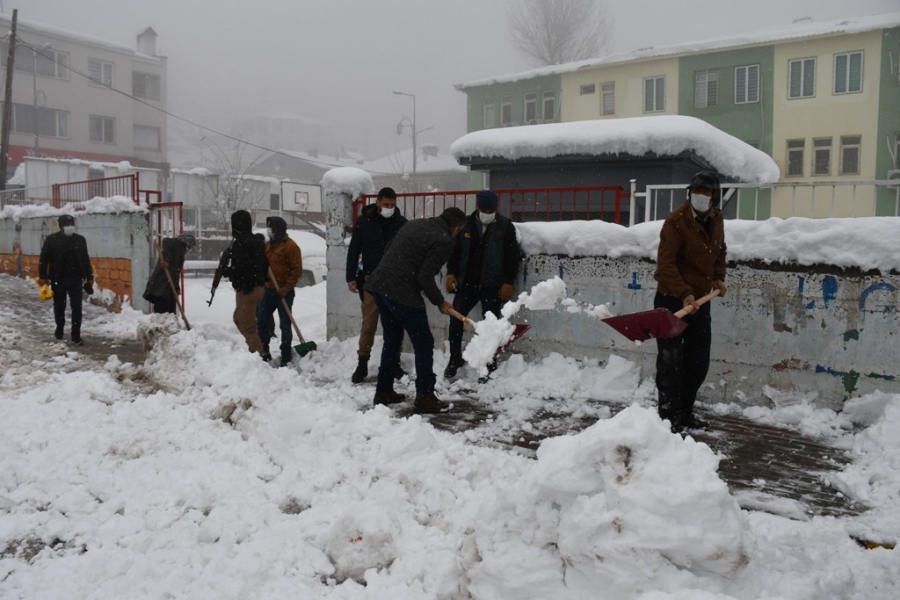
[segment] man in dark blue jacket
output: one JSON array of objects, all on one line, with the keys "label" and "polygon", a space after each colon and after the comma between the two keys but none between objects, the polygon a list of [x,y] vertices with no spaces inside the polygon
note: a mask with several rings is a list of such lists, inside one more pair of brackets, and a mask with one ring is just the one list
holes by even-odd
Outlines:
[{"label": "man in dark blue jacket", "polygon": [[[490,190],[483,190],[476,195],[476,210],[468,217],[464,228],[456,238],[453,252],[448,262],[445,286],[448,293],[455,293],[453,308],[465,316],[480,302],[483,314],[490,312],[499,318],[502,305],[511,298],[514,291],[514,284],[521,258],[521,250],[517,241],[515,227],[507,218],[497,213],[498,196]],[[451,317],[449,328],[450,357],[444,373],[445,378],[454,377],[460,367],[465,364],[462,354],[463,322]],[[496,369],[496,361],[487,364],[489,371]]]},{"label": "man in dark blue jacket", "polygon": [[[346,264],[346,279],[349,290],[360,295],[362,314],[362,323],[358,351],[358,365],[351,378],[353,383],[361,383],[368,375],[368,363],[379,319],[378,310],[371,293],[364,290],[366,277],[374,271],[383,257],[387,245],[407,221],[396,208],[396,193],[391,187],[384,187],[379,191],[375,204],[363,208],[354,228],[349,247]],[[404,374],[398,363],[398,370],[396,374],[398,378]]]},{"label": "man in dark blue jacket", "polygon": [[443,296],[435,281],[436,276],[448,259],[453,248],[453,238],[465,223],[465,213],[457,207],[447,208],[439,217],[415,220],[402,227],[376,269],[369,277],[365,289],[372,293],[380,314],[384,340],[374,404],[390,404],[405,400],[402,395],[393,391],[396,357],[400,353],[404,329],[414,347],[416,371],[416,395],[414,409],[415,413],[438,413],[448,406],[434,395],[436,379],[433,369],[434,338],[431,332],[423,296],[446,315],[452,306]]},{"label": "man in dark blue jacket", "polygon": [[54,316],[56,325],[55,339],[62,340],[65,322],[66,299],[70,300],[72,321],[71,330],[71,341],[77,345],[84,345],[81,337],[82,309],[82,290],[89,294],[93,294],[93,275],[85,238],[75,232],[75,218],[70,215],[63,215],[58,218],[59,231],[48,236],[42,247],[39,260],[39,285],[50,283],[53,293]]}]

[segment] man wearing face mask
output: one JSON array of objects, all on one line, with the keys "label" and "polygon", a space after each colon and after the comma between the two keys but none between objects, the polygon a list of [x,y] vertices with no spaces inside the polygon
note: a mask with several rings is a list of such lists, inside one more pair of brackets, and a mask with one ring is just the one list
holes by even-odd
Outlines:
[{"label": "man wearing face mask", "polygon": [[229,263],[225,269],[225,275],[231,281],[235,294],[235,309],[233,315],[233,321],[244,338],[250,352],[259,354],[266,360],[264,349],[257,330],[257,308],[264,295],[264,287],[268,279],[268,264],[263,236],[252,233],[252,216],[247,210],[237,210],[231,216],[232,233],[233,239]]},{"label": "man wearing face mask", "polygon": [[710,303],[697,307],[696,299],[715,289],[725,296],[726,252],[723,215],[719,208],[721,189],[718,175],[704,170],[694,176],[688,189],[689,199],[667,217],[661,229],[655,278],[659,282],[653,306],[675,312],[691,305],[697,310],[684,318],[688,325],[682,335],[667,339],[657,338],[656,384],[658,392],[658,408],[660,417],[670,421],[673,433],[692,428],[705,428],[709,425],[692,414],[698,390],[706,377],[710,361],[711,331]]},{"label": "man wearing face mask", "polygon": [[292,361],[292,323],[281,299],[283,299],[291,309],[295,295],[294,288],[302,273],[302,253],[298,245],[287,235],[287,223],[282,217],[271,216],[266,219],[267,233],[267,241],[265,245],[265,252],[269,266],[279,286],[277,289],[270,279],[266,280],[264,295],[257,309],[257,330],[264,349],[263,358],[267,361],[271,360],[269,345],[272,335],[269,325],[273,318],[273,313],[277,310],[279,316],[280,338],[281,366],[286,366]]},{"label": "man wearing face mask", "polygon": [[[363,208],[354,228],[348,250],[346,265],[346,279],[349,291],[358,293],[361,301],[362,321],[358,350],[358,365],[351,377],[352,383],[361,383],[368,375],[368,363],[376,332],[379,318],[379,313],[371,293],[364,289],[366,277],[373,272],[380,262],[388,244],[407,221],[396,208],[396,193],[391,187],[385,187],[379,190],[375,204]],[[398,354],[397,372],[394,376],[399,379],[404,373],[400,367]]]},{"label": "man wearing face mask", "polygon": [[56,326],[54,335],[57,340],[61,340],[64,332],[67,296],[71,305],[71,340],[76,345],[84,345],[81,336],[82,312],[82,291],[93,295],[93,275],[85,238],[75,232],[75,218],[70,215],[63,215],[58,218],[59,231],[47,237],[41,251],[39,261],[39,285],[50,283],[53,293],[54,314]]},{"label": "man wearing face mask", "polygon": [[[476,196],[476,210],[467,218],[465,226],[456,238],[453,252],[448,262],[445,286],[448,293],[455,293],[453,308],[465,316],[480,302],[483,314],[491,313],[499,318],[502,305],[511,298],[521,258],[521,250],[517,241],[515,228],[509,219],[497,213],[498,196],[490,190],[481,190]],[[449,341],[450,357],[444,373],[444,378],[452,378],[465,363],[462,356],[463,322],[451,317],[449,328]],[[489,371],[496,369],[496,360],[487,365]]]}]

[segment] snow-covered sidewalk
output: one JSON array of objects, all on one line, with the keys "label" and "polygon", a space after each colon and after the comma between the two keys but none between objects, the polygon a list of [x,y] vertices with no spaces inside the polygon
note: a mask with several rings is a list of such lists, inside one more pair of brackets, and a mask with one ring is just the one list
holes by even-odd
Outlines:
[{"label": "snow-covered sidewalk", "polygon": [[[875,508],[856,518],[795,520],[742,510],[716,473],[717,458],[706,445],[671,434],[652,411],[652,388],[626,360],[587,364],[556,355],[534,365],[513,356],[478,395],[498,414],[493,423],[462,436],[438,432],[420,417],[398,418],[386,407],[370,408],[372,387],[350,385],[356,341],[324,341],[324,284],[298,290],[295,313],[306,336],[319,342],[319,350],[284,369],[273,369],[248,353],[231,320],[232,296],[225,281],[210,309],[208,280],[186,281],[191,329],[160,338],[142,366],[119,359],[93,360],[52,339],[52,310],[38,301],[32,284],[0,275],[0,393],[4,413],[0,438],[0,596],[15,598],[551,598],[864,598],[899,596],[900,563],[891,549],[863,550],[850,536],[889,542],[900,533],[900,449],[900,397],[875,394],[852,404],[848,416],[813,410],[798,395],[774,411],[756,410],[756,418],[799,425],[808,432],[836,437],[858,457],[836,483]],[[478,444],[480,437],[518,427],[547,405],[599,421],[581,433],[544,441],[535,460]],[[84,338],[130,339],[153,318],[128,310],[116,316],[89,306]],[[631,404],[613,418],[589,411],[588,397]],[[855,435],[841,433],[851,418],[870,426]]]}]

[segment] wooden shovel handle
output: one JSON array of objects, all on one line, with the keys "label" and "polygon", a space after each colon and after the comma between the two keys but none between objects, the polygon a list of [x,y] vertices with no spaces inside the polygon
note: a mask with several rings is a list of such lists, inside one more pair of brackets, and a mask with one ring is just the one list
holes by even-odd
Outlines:
[{"label": "wooden shovel handle", "polygon": [[475,326],[475,322],[460,313],[451,307],[448,311],[448,314],[460,320],[465,324],[470,326],[474,328]]},{"label": "wooden shovel handle", "polygon": [[[720,294],[720,290],[716,289],[696,301],[699,307],[701,306]],[[676,317],[681,318],[694,312],[695,309],[689,305],[688,306],[674,313]]]},{"label": "wooden shovel handle", "polygon": [[[186,330],[190,331],[191,328],[180,300],[180,295],[175,285],[168,268],[163,268],[160,266],[166,277],[170,286],[176,305],[185,325]],[[157,239],[156,244],[160,262],[161,264],[163,262],[163,252],[161,243],[159,239]]]},{"label": "wooden shovel handle", "polygon": [[[286,301],[283,297],[280,299],[284,308],[286,313],[287,313],[292,324],[295,332],[300,342],[304,342],[305,341]],[[268,273],[270,280],[274,286],[276,293],[280,288],[279,284],[270,266],[268,269]]]}]

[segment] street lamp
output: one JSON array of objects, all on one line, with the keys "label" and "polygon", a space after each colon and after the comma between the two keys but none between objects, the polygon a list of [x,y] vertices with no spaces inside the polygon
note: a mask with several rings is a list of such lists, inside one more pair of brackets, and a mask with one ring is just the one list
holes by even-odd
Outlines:
[{"label": "street lamp", "polygon": [[[417,167],[417,141],[416,118],[416,95],[396,90],[392,94],[411,97],[413,102],[413,113],[411,125],[412,134],[413,156],[413,166],[412,173],[415,178]],[[400,129],[399,125],[397,129]]]}]

